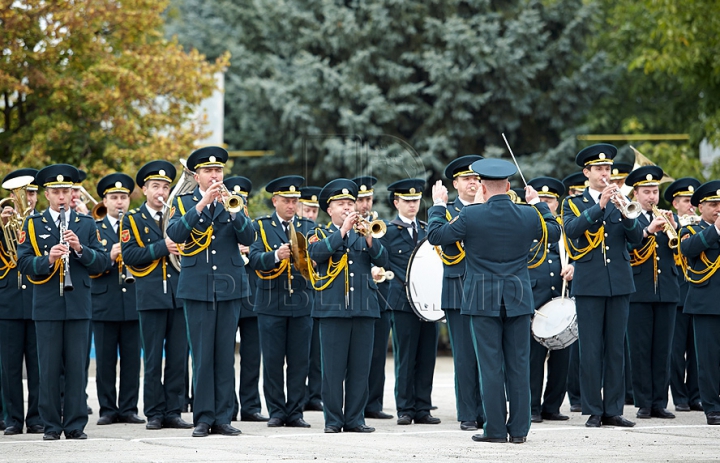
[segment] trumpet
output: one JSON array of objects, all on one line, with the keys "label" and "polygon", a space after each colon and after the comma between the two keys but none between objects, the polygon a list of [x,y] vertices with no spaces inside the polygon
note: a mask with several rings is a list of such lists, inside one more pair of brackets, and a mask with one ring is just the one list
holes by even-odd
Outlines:
[{"label": "trumpet", "polygon": [[702,218],[703,217],[692,214],[688,214],[680,216],[679,217],[679,223],[680,227],[685,227],[689,225],[695,225],[699,223],[702,219]]},{"label": "trumpet", "polygon": [[377,283],[381,283],[387,280],[392,280],[395,276],[394,272],[385,269],[381,267],[379,269],[379,273],[377,277],[378,278],[373,280]]},{"label": "trumpet", "polygon": [[677,232],[667,216],[668,211],[663,211],[657,208],[656,204],[652,204],[652,211],[654,216],[663,218],[665,223],[663,225],[663,232],[667,235],[669,240],[668,245],[671,249],[677,249],[679,242],[678,236]]},{"label": "trumpet", "polygon": [[[612,197],[612,201],[621,212],[623,216],[629,219],[636,219],[639,215],[641,211],[641,205],[637,202],[628,200],[617,188],[613,193]],[[604,183],[608,186],[610,186],[610,184],[606,178],[603,178]]]},{"label": "trumpet", "polygon": [[[373,211],[373,212],[368,213],[367,217],[358,214],[356,222],[352,228],[361,236],[366,236],[370,233],[372,237],[377,239],[381,238],[385,235],[387,227],[382,220],[377,219],[377,212]],[[359,225],[366,225],[363,229]]]},{"label": "trumpet", "polygon": [[63,278],[61,278],[60,289],[60,296],[63,296],[65,291],[70,291],[74,290],[71,278],[70,267],[70,263],[69,244],[64,238],[64,234],[67,230],[67,223],[65,215],[65,209],[64,205],[60,205],[59,209],[60,217],[60,223],[59,232],[60,240],[59,244],[68,247],[68,252],[62,256],[64,266],[63,264],[64,269]]},{"label": "trumpet", "polygon": [[238,195],[231,193],[227,188],[224,183],[221,183],[220,191],[222,196],[222,202],[224,207],[228,212],[233,213],[238,213],[243,209],[244,203],[243,199]]}]

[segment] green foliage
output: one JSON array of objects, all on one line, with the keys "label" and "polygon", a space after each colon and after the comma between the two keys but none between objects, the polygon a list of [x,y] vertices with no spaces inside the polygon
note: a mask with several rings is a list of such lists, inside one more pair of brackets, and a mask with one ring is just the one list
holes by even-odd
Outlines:
[{"label": "green foliage", "polygon": [[375,175],[381,179],[378,190],[398,178],[411,176],[438,179],[449,159],[469,153],[497,153],[507,157],[500,134],[506,133],[517,155],[556,152],[561,145],[564,156],[575,150],[571,130],[582,122],[594,102],[610,91],[605,53],[588,53],[586,42],[597,16],[593,3],[576,0],[494,2],[487,0],[407,0],[329,1],[283,0],[174,0],[168,14],[167,33],[177,35],[179,42],[197,48],[211,57],[227,49],[234,55],[226,77],[225,137],[230,149],[269,149],[278,153],[274,157],[237,163],[236,171],[250,172],[255,181],[287,173],[303,173],[311,184],[321,184],[337,176]]}]

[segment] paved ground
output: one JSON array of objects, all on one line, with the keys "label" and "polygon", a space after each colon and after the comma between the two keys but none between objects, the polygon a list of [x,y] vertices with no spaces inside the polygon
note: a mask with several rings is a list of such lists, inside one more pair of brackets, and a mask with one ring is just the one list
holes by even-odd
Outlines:
[{"label": "paved ground", "polygon": [[[472,432],[460,431],[455,418],[452,358],[440,357],[436,370],[433,400],[439,409],[432,413],[444,421],[439,425],[397,426],[394,420],[368,420],[368,424],[377,427],[377,432],[370,434],[323,434],[323,418],[321,412],[307,412],[304,417],[313,427],[307,430],[267,428],[263,423],[232,423],[244,432],[238,437],[211,436],[206,438],[191,438],[191,431],[167,429],[149,432],[141,425],[117,424],[106,426],[96,426],[98,407],[93,378],[88,389],[90,404],[96,411],[86,429],[89,440],[44,442],[36,435],[0,436],[0,461],[25,462],[161,462],[230,461],[376,461],[380,462],[481,461],[543,462],[572,461],[594,462],[599,461],[707,461],[720,459],[720,427],[705,426],[704,414],[700,412],[679,413],[676,420],[638,420],[638,425],[633,429],[611,428],[589,429],[584,427],[585,418],[578,413],[570,413],[567,402],[562,411],[572,417],[569,421],[533,424],[527,442],[521,445],[476,443],[471,440]],[[394,413],[392,359],[388,359],[385,411]],[[624,415],[634,420],[635,408],[627,406]],[[192,414],[184,414],[184,419],[192,422]]]}]

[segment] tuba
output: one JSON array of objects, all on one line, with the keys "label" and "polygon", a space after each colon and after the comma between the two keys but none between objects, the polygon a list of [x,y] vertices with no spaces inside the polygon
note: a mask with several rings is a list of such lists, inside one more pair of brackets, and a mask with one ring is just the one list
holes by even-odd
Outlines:
[{"label": "tuba", "polygon": [[[163,226],[163,234],[166,239],[167,237],[167,229],[169,222],[168,214],[171,210],[173,201],[175,197],[189,193],[195,190],[198,184],[194,177],[194,173],[187,167],[185,159],[180,159],[179,161],[182,167],[181,177],[169,195],[167,199],[161,198],[160,199],[163,204],[165,209],[163,212],[164,219]],[[181,256],[170,254],[169,258],[170,262],[177,271],[181,271]]]},{"label": "tuba", "polygon": [[8,255],[14,264],[17,264],[17,249],[18,237],[22,231],[22,228],[25,220],[32,212],[32,208],[28,205],[27,198],[27,186],[34,181],[34,177],[30,176],[22,176],[8,180],[2,184],[2,188],[6,189],[11,191],[13,196],[0,200],[0,211],[7,206],[13,207],[16,211],[14,215],[8,218],[7,223],[2,225],[2,229],[6,250]]}]

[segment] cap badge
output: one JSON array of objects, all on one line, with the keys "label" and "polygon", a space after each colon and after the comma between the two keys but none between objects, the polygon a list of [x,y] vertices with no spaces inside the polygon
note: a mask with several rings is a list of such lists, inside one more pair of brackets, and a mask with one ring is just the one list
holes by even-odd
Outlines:
[{"label": "cap badge", "polygon": [[616,168],[612,170],[612,175],[618,175],[619,173],[619,169]]},{"label": "cap badge", "polygon": [[163,176],[167,175],[166,174],[166,172],[165,171],[161,169],[160,171],[159,169],[158,175]]},{"label": "cap badge", "polygon": [[361,185],[360,188],[361,191],[366,191],[367,189],[366,185]]},{"label": "cap badge", "polygon": [[349,194],[349,190],[345,188],[342,189],[342,194]]},{"label": "cap badge", "polygon": [[694,192],[694,187],[691,185],[688,186],[688,191],[693,192]]},{"label": "cap badge", "polygon": [[415,188],[410,188],[409,191],[410,194],[415,194],[416,192]]},{"label": "cap badge", "polygon": [[239,193],[241,190],[240,186],[239,185],[235,185],[233,189],[234,191]]},{"label": "cap badge", "polygon": [[294,192],[296,191],[296,189],[294,185],[290,185],[289,190],[289,191]]},{"label": "cap badge", "polygon": [[544,192],[548,192],[549,191],[549,187],[546,185],[545,184],[542,188],[543,193]]},{"label": "cap badge", "polygon": [[214,163],[216,162],[216,157],[214,156],[210,156],[209,158],[209,162]]},{"label": "cap badge", "polygon": [[316,195],[312,195],[311,198],[312,201],[317,201],[317,197]]},{"label": "cap badge", "polygon": [[123,182],[118,181],[114,183],[116,188],[121,188],[123,186],[122,183]]},{"label": "cap badge", "polygon": [[719,188],[716,192],[716,195],[719,196],[720,196],[720,190]]},{"label": "cap badge", "polygon": [[599,153],[598,159],[602,160],[606,159],[606,157],[605,153]]},{"label": "cap badge", "polygon": [[653,178],[652,174],[647,174],[646,176],[646,180],[649,181],[653,180]]},{"label": "cap badge", "polygon": [[58,182],[63,182],[64,180],[64,176],[62,175],[57,175],[56,179],[57,179]]}]

